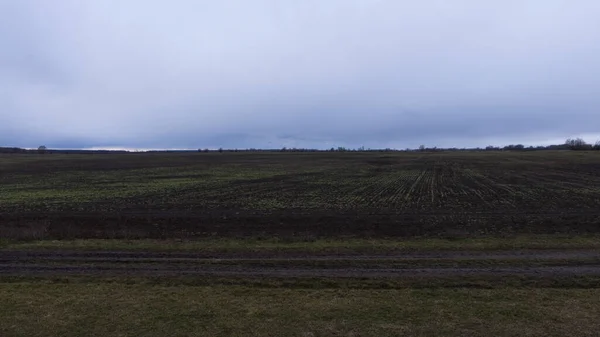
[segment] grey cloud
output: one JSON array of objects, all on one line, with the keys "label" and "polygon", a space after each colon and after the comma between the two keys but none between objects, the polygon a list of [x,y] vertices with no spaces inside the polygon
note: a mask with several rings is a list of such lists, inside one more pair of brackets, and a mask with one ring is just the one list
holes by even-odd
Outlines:
[{"label": "grey cloud", "polygon": [[597,94],[600,84],[600,3],[594,0],[570,1],[424,1],[420,2],[371,0],[293,1],[266,0],[248,1],[124,1],[25,0],[0,2],[0,145],[74,147],[188,148],[209,147],[277,147],[286,146],[327,148],[333,146],[404,147],[422,144],[445,146],[483,146],[489,143],[538,142],[584,134],[600,138],[600,99]]}]

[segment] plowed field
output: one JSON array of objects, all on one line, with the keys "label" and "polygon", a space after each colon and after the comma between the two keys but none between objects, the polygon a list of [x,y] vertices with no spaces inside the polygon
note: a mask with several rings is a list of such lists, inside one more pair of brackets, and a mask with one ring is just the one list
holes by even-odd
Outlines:
[{"label": "plowed field", "polygon": [[536,152],[485,152],[391,153],[377,152],[319,153],[152,153],[69,155],[48,154],[0,155],[0,236],[11,238],[188,238],[212,236],[299,236],[308,238],[334,236],[378,237],[385,236],[462,236],[522,233],[588,233],[600,231],[600,152],[540,151]]}]

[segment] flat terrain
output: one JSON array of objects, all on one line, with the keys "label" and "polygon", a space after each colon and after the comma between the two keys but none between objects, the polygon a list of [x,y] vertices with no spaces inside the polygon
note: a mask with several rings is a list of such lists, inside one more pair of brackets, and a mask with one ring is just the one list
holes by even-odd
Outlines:
[{"label": "flat terrain", "polygon": [[50,240],[23,242],[5,242],[0,250],[0,276],[6,281],[34,279],[64,282],[121,282],[194,285],[214,285],[233,284],[256,287],[329,288],[420,288],[469,287],[499,288],[508,287],[600,288],[600,241],[597,236],[564,237],[553,235],[504,238],[384,240],[348,239],[291,242],[276,240],[211,239],[185,242],[146,240]]},{"label": "flat terrain", "polygon": [[0,155],[0,336],[355,336],[596,336],[600,328],[600,152],[542,151],[538,152],[465,152],[229,153],[46,154]]},{"label": "flat terrain", "polygon": [[600,152],[556,151],[532,152],[441,152],[437,153],[359,152],[280,153],[274,152],[246,153],[153,153],[65,155],[55,154],[0,155],[0,237],[20,239],[72,238],[148,238],[257,237],[381,237],[507,235],[518,233],[549,233],[586,234],[600,231]]},{"label": "flat terrain", "polygon": [[417,276],[421,277],[494,275],[499,276],[507,275],[542,276],[600,276],[600,250],[559,251],[486,251],[431,252],[378,255],[309,255],[297,256],[285,254],[255,257],[250,254],[226,257],[200,253],[162,253],[111,251],[46,251],[9,251],[0,253],[0,273],[5,276],[75,275],[96,276],[143,276],[147,277],[168,276],[211,276],[266,277],[393,278]]},{"label": "flat terrain", "polygon": [[599,330],[600,290],[596,289],[426,289],[325,289],[254,288],[237,286],[213,286],[209,287],[94,283],[55,284],[19,282],[0,284],[0,336],[15,336],[149,336],[292,336],[296,337],[329,336],[596,336]]}]

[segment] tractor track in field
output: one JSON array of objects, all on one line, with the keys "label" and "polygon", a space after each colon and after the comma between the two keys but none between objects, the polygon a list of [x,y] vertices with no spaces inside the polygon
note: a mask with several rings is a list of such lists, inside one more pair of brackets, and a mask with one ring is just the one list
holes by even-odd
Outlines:
[{"label": "tractor track in field", "polygon": [[180,218],[201,219],[224,216],[233,218],[238,217],[291,216],[366,216],[370,215],[375,216],[423,217],[468,215],[475,216],[552,216],[600,216],[600,210],[583,208],[577,209],[552,209],[522,210],[508,209],[494,210],[474,208],[463,211],[420,210],[373,208],[365,208],[358,211],[354,210],[348,210],[341,212],[337,210],[305,210],[301,209],[260,211],[240,209],[236,210],[220,210],[214,209],[202,211],[195,211],[175,209],[160,211],[151,210],[141,211],[88,212],[68,211],[53,212],[49,211],[32,212],[10,211],[0,210],[0,217],[8,218],[37,218],[41,219],[66,218],[124,218],[131,217],[154,218]]},{"label": "tractor track in field", "polygon": [[[547,250],[498,251],[408,252],[373,255],[339,254],[318,254],[302,252],[177,252],[94,251],[38,250],[0,250],[0,276],[63,276],[72,275],[95,276],[140,276],[144,277],[209,276],[232,276],[239,277],[250,276],[273,277],[322,277],[341,278],[345,277],[380,278],[466,276],[539,276],[548,277],[581,276],[600,276],[600,250],[577,250],[569,251]],[[409,263],[400,268],[385,264],[391,261]],[[534,263],[541,260],[556,260],[553,265],[540,265]],[[487,264],[471,266],[465,263],[484,260]],[[432,259],[443,262],[440,266],[424,263]],[[502,260],[516,261],[515,265],[493,263]],[[586,259],[586,264],[576,264],[577,259]],[[322,263],[327,263],[330,267],[323,267]]]}]

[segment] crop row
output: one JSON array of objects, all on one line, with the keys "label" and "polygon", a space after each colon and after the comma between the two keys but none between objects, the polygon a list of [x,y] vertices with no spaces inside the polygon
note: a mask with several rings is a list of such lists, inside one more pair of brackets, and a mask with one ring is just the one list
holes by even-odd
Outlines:
[{"label": "crop row", "polygon": [[497,168],[492,165],[475,165],[449,160],[440,159],[381,166],[363,164],[342,166],[287,166],[283,164],[270,166],[211,166],[176,168],[158,168],[127,170],[116,172],[50,172],[40,177],[31,175],[17,175],[13,177],[3,177],[0,196],[0,210],[33,210],[37,209],[58,210],[66,209],[103,211],[130,209],[168,210],[172,209],[201,210],[209,209],[270,210],[300,209],[309,210],[355,210],[366,209],[480,211],[535,209],[539,210],[574,209],[594,209],[600,205],[600,177],[593,171],[572,172],[562,167],[543,170],[538,167],[526,170],[507,167]]}]

